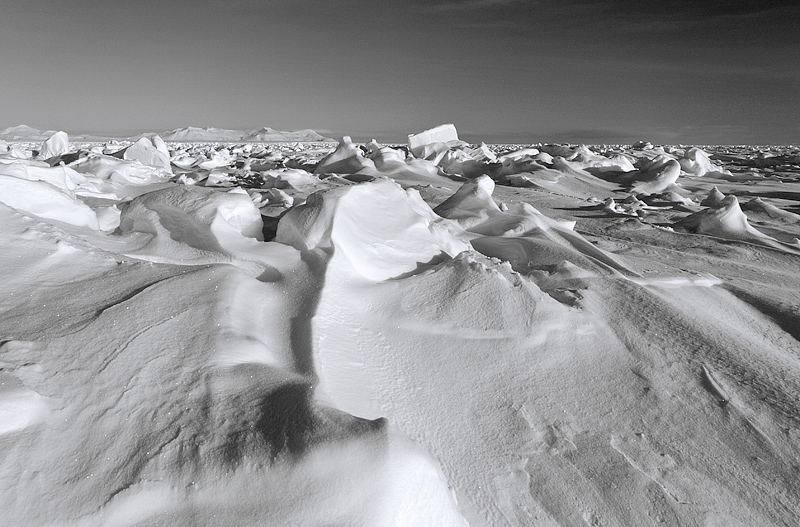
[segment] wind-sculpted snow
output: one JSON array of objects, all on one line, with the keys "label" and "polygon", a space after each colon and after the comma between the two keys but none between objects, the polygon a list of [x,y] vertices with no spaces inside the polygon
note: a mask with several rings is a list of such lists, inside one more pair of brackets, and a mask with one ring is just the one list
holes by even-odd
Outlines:
[{"label": "wind-sculpted snow", "polygon": [[320,161],[315,171],[315,174],[331,173],[346,174],[354,174],[365,169],[374,169],[375,167],[372,161],[364,157],[362,150],[354,144],[349,136],[345,136],[339,143],[336,149]]},{"label": "wind-sculpted snow", "polygon": [[686,149],[683,158],[678,159],[683,171],[689,174],[702,176],[707,174],[712,175],[726,175],[730,177],[731,173],[712,163],[707,152],[695,147]]},{"label": "wind-sculpted snow", "polygon": [[[701,205],[708,205],[708,208],[695,213],[680,220],[676,225],[690,231],[733,240],[738,240],[761,244],[778,249],[791,250],[790,246],[783,245],[777,240],[759,231],[750,225],[748,218],[742,210],[735,195],[723,196],[716,186]],[[773,210],[773,216],[782,219],[792,216],[782,215],[776,215]]]},{"label": "wind-sculpted snow", "polygon": [[440,166],[430,160],[412,157],[400,150],[379,144],[373,141],[362,147],[356,146],[349,137],[345,136],[333,152],[322,158],[316,166],[314,174],[318,176],[332,175],[341,175],[351,181],[367,181],[381,177],[389,177],[405,187],[423,184],[435,184],[454,188],[457,187]]},{"label": "wind-sculpted snow", "polygon": [[338,144],[168,143],[149,135],[134,142],[76,145],[60,133],[0,150],[0,410],[0,520],[14,526],[393,525],[791,525],[800,515],[800,412],[800,306],[800,187],[797,151],[698,147],[551,145],[471,145],[459,140],[453,124],[410,135],[407,146],[356,143],[345,137]]},{"label": "wind-sculpted snow", "polygon": [[130,146],[121,151],[122,158],[129,161],[138,161],[143,164],[171,174],[170,155],[165,143],[158,136],[154,136],[152,139],[142,138]]},{"label": "wind-sculpted snow", "polygon": [[210,189],[191,186],[174,186],[143,195],[123,205],[118,232],[123,237],[127,236],[125,254],[146,260],[179,263],[188,265],[222,261],[255,260],[252,264],[257,266],[258,258],[250,255],[249,251],[256,251],[261,248],[256,242],[263,239],[261,215],[246,192],[233,190],[225,193],[214,192]]},{"label": "wind-sculpted snow", "polygon": [[414,190],[404,190],[395,183],[386,179],[353,187],[344,187],[311,196],[306,203],[289,211],[279,223],[275,240],[305,251],[314,249],[329,250],[334,254],[330,265],[344,265],[360,277],[376,281],[385,280],[415,271],[421,264],[452,257],[469,248],[468,242],[458,238],[456,228],[437,216]]},{"label": "wind-sculpted snow", "polygon": [[44,143],[41,151],[38,157],[45,160],[64,155],[69,152],[69,142],[68,135],[62,131],[61,132],[57,132],[48,138]]},{"label": "wind-sculpted snow", "polygon": [[8,175],[0,175],[0,202],[12,207],[20,211],[32,214],[43,219],[53,220],[79,227],[86,227],[99,230],[100,226],[96,213],[82,201],[46,181],[29,180]]}]

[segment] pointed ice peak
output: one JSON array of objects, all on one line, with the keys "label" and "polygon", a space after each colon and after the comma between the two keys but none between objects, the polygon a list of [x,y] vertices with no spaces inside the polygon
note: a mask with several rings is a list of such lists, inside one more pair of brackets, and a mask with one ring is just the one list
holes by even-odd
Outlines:
[{"label": "pointed ice peak", "polygon": [[434,208],[435,213],[445,218],[458,221],[463,228],[470,228],[486,220],[492,215],[500,212],[500,208],[493,199],[491,195],[495,187],[494,181],[488,176],[483,175],[465,182],[454,194]]},{"label": "pointed ice peak", "polygon": [[492,195],[495,189],[495,182],[488,175],[482,175],[473,179],[472,182],[477,186],[484,190],[487,194]]},{"label": "pointed ice peak", "polygon": [[725,195],[717,188],[719,187],[714,186],[705,199],[701,201],[700,205],[708,207],[715,208],[719,207],[725,199]]},{"label": "pointed ice peak", "polygon": [[341,174],[354,174],[366,168],[375,168],[374,163],[369,159],[364,157],[363,152],[358,146],[354,145],[350,136],[342,136],[336,149],[321,160],[314,171],[315,175],[332,173]]},{"label": "pointed ice peak", "polygon": [[156,136],[151,137],[151,142],[153,146],[160,152],[168,157],[170,156],[170,151],[166,144],[163,140],[159,135],[154,135]]}]

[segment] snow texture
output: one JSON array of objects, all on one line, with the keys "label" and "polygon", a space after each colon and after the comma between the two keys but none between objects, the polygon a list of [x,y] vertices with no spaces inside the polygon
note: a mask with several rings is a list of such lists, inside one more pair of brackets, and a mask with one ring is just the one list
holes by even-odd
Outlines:
[{"label": "snow texture", "polygon": [[[125,141],[76,145],[61,131],[38,137],[29,128],[4,129],[0,159],[0,425],[0,524],[19,526],[100,526],[333,525],[352,526],[793,525],[800,516],[800,330],[800,224],[797,149],[693,147],[551,145],[470,145],[459,140],[453,124],[410,135],[407,148],[341,139],[337,145],[267,144],[215,129],[187,129]],[[272,129],[247,135],[268,142]]]}]

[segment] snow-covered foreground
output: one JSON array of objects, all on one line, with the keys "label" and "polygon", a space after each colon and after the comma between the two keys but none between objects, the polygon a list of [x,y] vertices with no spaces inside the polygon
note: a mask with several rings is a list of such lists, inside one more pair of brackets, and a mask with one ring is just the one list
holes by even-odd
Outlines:
[{"label": "snow-covered foreground", "polygon": [[800,516],[800,155],[792,149],[535,146],[466,145],[449,125],[411,136],[407,146],[339,144],[167,144],[155,135],[129,145],[73,145],[62,132],[41,143],[0,143],[0,343],[0,524],[17,526],[392,525],[787,526]]}]

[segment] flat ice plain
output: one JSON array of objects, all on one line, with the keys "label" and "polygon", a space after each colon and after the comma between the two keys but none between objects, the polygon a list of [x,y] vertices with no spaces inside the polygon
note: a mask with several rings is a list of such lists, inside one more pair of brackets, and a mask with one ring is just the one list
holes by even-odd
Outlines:
[{"label": "flat ice plain", "polygon": [[411,135],[407,145],[328,143],[306,133],[284,142],[274,129],[214,137],[213,130],[180,129],[169,143],[154,135],[123,142],[73,141],[60,131],[31,140],[30,129],[8,130],[0,149],[0,524],[11,526],[386,526],[509,525],[530,526],[796,526],[800,507],[800,150],[790,147],[479,145],[464,144],[451,124]]}]

